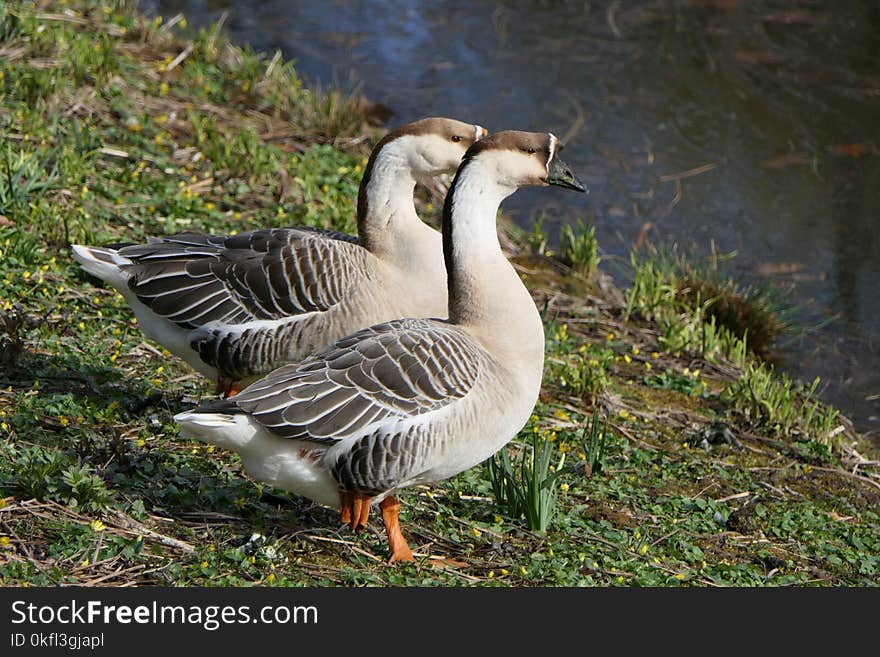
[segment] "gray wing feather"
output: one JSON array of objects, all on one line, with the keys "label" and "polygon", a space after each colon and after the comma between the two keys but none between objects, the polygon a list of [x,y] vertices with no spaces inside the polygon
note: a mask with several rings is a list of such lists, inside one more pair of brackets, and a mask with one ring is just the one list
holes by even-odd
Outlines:
[{"label": "gray wing feather", "polygon": [[492,360],[463,330],[438,320],[399,320],[365,329],[339,341],[333,347],[298,364],[284,366],[248,387],[230,400],[278,436],[331,444],[363,435],[379,426],[391,426],[393,422],[437,410],[463,397],[472,389],[481,368]]},{"label": "gray wing feather", "polygon": [[131,260],[129,286],[141,301],[155,312],[184,328],[193,329],[211,322],[242,324],[254,321],[279,319],[328,309],[338,303],[361,268],[366,254],[357,244],[356,238],[332,231],[303,228],[257,230],[233,236],[216,236],[183,234],[152,241],[147,244],[122,247],[118,253]]}]

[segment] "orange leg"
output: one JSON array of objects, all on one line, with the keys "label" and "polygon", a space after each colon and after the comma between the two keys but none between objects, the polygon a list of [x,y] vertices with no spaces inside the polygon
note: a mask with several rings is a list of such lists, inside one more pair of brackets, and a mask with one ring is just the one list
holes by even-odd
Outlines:
[{"label": "orange leg", "polygon": [[400,503],[394,497],[388,496],[380,504],[387,536],[391,550],[391,556],[389,560],[389,565],[399,561],[414,561],[413,554],[406,541],[402,533],[399,522],[399,515]]},{"label": "orange leg", "polygon": [[351,493],[343,490],[340,494],[340,517],[342,524],[351,524],[353,499]]},{"label": "orange leg", "polygon": [[341,521],[345,524],[350,524],[351,528],[356,531],[360,531],[365,529],[368,523],[370,507],[370,497],[356,492],[342,491],[340,495],[340,515]]},{"label": "orange leg", "polygon": [[224,375],[218,375],[217,386],[216,390],[217,394],[222,394],[224,399],[237,394],[240,392],[240,382]]}]

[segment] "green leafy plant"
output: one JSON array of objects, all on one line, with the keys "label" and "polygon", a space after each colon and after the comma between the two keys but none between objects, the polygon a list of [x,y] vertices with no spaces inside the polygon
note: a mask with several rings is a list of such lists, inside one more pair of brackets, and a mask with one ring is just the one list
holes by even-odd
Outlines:
[{"label": "green leafy plant", "polygon": [[112,494],[107,488],[104,481],[88,466],[76,465],[66,468],[62,474],[62,481],[69,489],[68,505],[77,506],[87,511],[96,511],[106,508],[112,500]]},{"label": "green leafy plant", "polygon": [[599,347],[589,342],[572,351],[558,348],[550,352],[547,361],[545,380],[556,384],[576,397],[596,397],[608,387],[609,379],[608,369],[614,361],[614,352],[610,349]]},{"label": "green leafy plant", "polygon": [[706,383],[700,380],[698,373],[691,372],[680,374],[676,373],[670,368],[666,368],[662,373],[644,376],[644,383],[652,388],[670,390],[690,395],[702,395],[706,393]]},{"label": "green leafy plant", "polygon": [[597,410],[592,415],[589,425],[585,424],[582,433],[581,441],[583,452],[585,456],[585,472],[588,477],[602,473],[604,467],[606,444],[607,422],[602,421],[600,426],[599,414]]},{"label": "green leafy plant", "polygon": [[549,254],[549,237],[543,226],[545,217],[543,214],[533,218],[532,223],[531,230],[526,236],[526,240],[536,254],[541,255],[545,255]]},{"label": "green leafy plant", "polygon": [[530,441],[530,449],[522,450],[516,463],[512,462],[507,450],[502,450],[486,462],[486,470],[498,508],[510,518],[517,519],[525,516],[526,523],[529,528],[540,533],[546,532],[552,520],[556,505],[556,480],[565,459],[563,454],[558,466],[551,465],[553,450],[551,442],[535,432]]},{"label": "green leafy plant", "polygon": [[570,267],[576,272],[582,275],[588,275],[597,270],[599,262],[598,247],[594,226],[586,227],[583,219],[579,219],[575,228],[570,224],[563,225],[560,234],[559,260]]},{"label": "green leafy plant", "polygon": [[770,365],[751,361],[746,364],[740,378],[726,387],[724,396],[755,425],[765,427],[777,433],[785,434],[795,430],[822,444],[832,444],[834,436],[833,432],[838,425],[839,411],[823,404],[815,397],[820,381],[818,377],[808,386],[796,385],[785,373],[777,373]]}]

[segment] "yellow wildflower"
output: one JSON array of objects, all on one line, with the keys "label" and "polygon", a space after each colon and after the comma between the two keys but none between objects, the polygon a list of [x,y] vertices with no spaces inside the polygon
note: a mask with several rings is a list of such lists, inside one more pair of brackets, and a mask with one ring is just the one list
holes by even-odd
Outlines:
[{"label": "yellow wildflower", "polygon": [[90,527],[97,532],[106,530],[106,526],[101,520],[97,519],[90,522]]},{"label": "yellow wildflower", "polygon": [[571,419],[570,414],[566,411],[559,408],[555,408],[553,413],[556,418],[564,421],[568,421]]}]

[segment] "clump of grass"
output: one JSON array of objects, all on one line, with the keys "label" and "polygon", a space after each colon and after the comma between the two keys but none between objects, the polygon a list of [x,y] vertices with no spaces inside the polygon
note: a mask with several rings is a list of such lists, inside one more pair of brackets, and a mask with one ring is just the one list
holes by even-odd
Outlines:
[{"label": "clump of grass", "polygon": [[[748,340],[750,350],[760,355],[766,355],[773,343],[784,329],[784,324],[767,293],[751,288],[742,288],[721,273],[718,264],[720,257],[713,253],[707,265],[699,265],[677,254],[653,249],[647,256],[631,253],[630,260],[633,271],[633,281],[625,296],[626,301],[625,318],[637,317],[670,325],[678,315],[691,319],[690,336],[679,336],[670,340],[672,351],[678,351],[702,343],[703,347],[691,351],[706,354],[705,341],[714,337],[730,343],[730,337]],[[698,329],[697,324],[709,324],[708,329]],[[694,339],[696,331],[702,331],[698,341]]]},{"label": "clump of grass", "polygon": [[588,276],[597,270],[599,263],[598,246],[594,226],[587,227],[584,220],[579,218],[576,224],[565,223],[560,230],[558,248],[554,249],[550,246],[551,242],[550,237],[544,226],[546,215],[540,214],[532,219],[531,230],[525,234],[525,240],[530,246],[533,252],[539,255],[553,258],[572,269],[577,275]]},{"label": "clump of grass", "polygon": [[604,468],[606,441],[607,423],[603,420],[600,426],[599,414],[596,410],[593,414],[589,425],[585,424],[582,434],[581,440],[583,452],[585,456],[585,473],[587,477],[600,474]]},{"label": "clump of grass", "polygon": [[560,234],[559,260],[570,267],[577,273],[585,276],[597,270],[599,262],[598,249],[594,226],[586,227],[583,220],[579,219],[576,227],[566,223],[562,228]]},{"label": "clump of grass", "polygon": [[517,463],[512,462],[508,450],[504,449],[486,461],[485,471],[491,485],[496,505],[504,514],[513,519],[518,519],[524,516],[529,529],[542,533],[546,532],[553,518],[556,505],[556,481],[564,461],[564,453],[557,466],[551,465],[553,454],[552,442],[539,433],[533,433],[530,443],[530,449],[521,450]]},{"label": "clump of grass", "polygon": [[523,497],[520,488],[520,483],[517,477],[507,448],[503,448],[485,462],[485,474],[491,485],[496,507],[509,518],[517,519],[521,518],[524,512],[522,506]]},{"label": "clump of grass", "polygon": [[683,272],[681,288],[685,297],[692,306],[699,305],[700,300],[708,300],[704,313],[718,325],[740,338],[748,337],[749,349],[762,356],[766,356],[775,341],[785,329],[785,325],[768,292],[750,287],[741,287],[731,279],[722,276],[717,267],[698,267],[685,260],[682,264]]},{"label": "clump of grass", "polygon": [[676,314],[671,312],[662,314],[656,320],[660,330],[658,342],[665,351],[677,355],[686,352],[703,358],[711,362],[716,362],[721,356],[741,365],[743,361],[737,359],[739,354],[746,354],[746,340],[735,335],[728,328],[718,325],[716,318],[707,312],[713,302],[709,301],[705,303],[699,303],[692,309]]},{"label": "clump of grass", "polygon": [[654,320],[661,316],[678,311],[681,305],[677,297],[678,281],[673,266],[661,253],[647,259],[633,251],[630,255],[630,262],[633,272],[633,280],[631,286],[625,291],[625,305],[624,318],[627,319],[636,316],[648,321]]},{"label": "clump of grass", "polygon": [[539,255],[550,255],[549,242],[549,236],[544,227],[545,215],[541,214],[533,218],[530,232],[526,234],[525,239],[535,253]]},{"label": "clump of grass", "polygon": [[754,424],[779,434],[788,434],[794,431],[801,433],[808,440],[831,446],[833,439],[833,430],[837,427],[840,411],[824,405],[815,397],[820,381],[818,377],[808,386],[797,385],[784,373],[775,372],[772,366],[764,363],[749,362],[745,365],[742,375],[725,389],[724,395],[738,411]]}]

